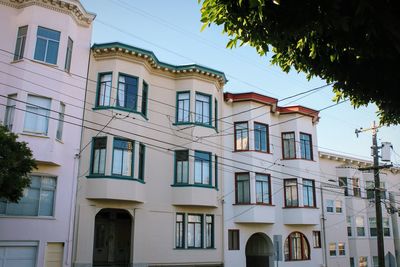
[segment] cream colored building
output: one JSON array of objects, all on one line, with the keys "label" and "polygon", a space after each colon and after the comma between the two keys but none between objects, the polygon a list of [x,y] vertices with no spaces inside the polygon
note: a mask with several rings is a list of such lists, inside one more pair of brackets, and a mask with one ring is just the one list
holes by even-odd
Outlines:
[{"label": "cream colored building", "polygon": [[[222,174],[218,156],[221,152],[222,137],[217,135],[221,125],[215,118],[220,114],[223,103],[223,86],[226,81],[222,72],[197,65],[187,65],[175,66],[160,62],[152,52],[119,43],[94,44],[91,53],[82,144],[81,166],[78,178],[78,194],[76,208],[75,249],[74,266],[98,266],[110,264],[123,264],[133,266],[185,265],[192,266],[196,265],[219,266],[223,264]],[[209,141],[217,144],[210,146]]]},{"label": "cream colored building", "polygon": [[24,195],[18,204],[0,200],[0,266],[71,266],[73,222],[72,218],[74,213],[78,159],[75,155],[79,153],[87,68],[94,15],[86,11],[78,1],[71,0],[53,1],[29,0],[14,1],[10,0],[0,0],[0,122],[19,136],[19,140],[27,142],[39,167],[31,173],[31,186],[24,191]]}]

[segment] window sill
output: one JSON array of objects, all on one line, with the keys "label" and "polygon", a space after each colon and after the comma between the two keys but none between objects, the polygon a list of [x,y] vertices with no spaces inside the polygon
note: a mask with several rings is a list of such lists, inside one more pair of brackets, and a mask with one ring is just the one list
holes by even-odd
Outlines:
[{"label": "window sill", "polygon": [[300,208],[309,209],[319,209],[319,207],[315,207],[301,206],[290,206],[286,207],[282,207],[282,209],[300,209],[298,208],[302,209]]},{"label": "window sill", "polygon": [[219,190],[215,187],[211,185],[199,184],[180,184],[174,183],[176,184],[171,184],[172,187],[197,187],[210,189],[214,189],[218,191]]},{"label": "window sill", "polygon": [[35,137],[47,139],[50,139],[50,137],[46,135],[40,133],[28,132],[25,131],[19,134],[21,135]]},{"label": "window sill", "polygon": [[110,179],[129,180],[139,182],[143,184],[146,182],[140,179],[127,176],[109,175],[98,175],[92,174],[87,176],[86,177],[86,178],[93,179]]},{"label": "window sill", "polygon": [[55,140],[61,144],[63,144],[65,143],[61,140],[56,138]]},{"label": "window sill", "polygon": [[302,160],[310,162],[317,162],[315,160],[311,159],[297,158],[281,158],[281,162],[283,160]]},{"label": "window sill", "polygon": [[207,124],[192,122],[176,122],[171,125],[176,126],[190,126],[188,125],[195,126],[205,127],[208,128],[213,129],[217,132],[218,132],[216,128],[212,125],[211,124]]},{"label": "window sill", "polygon": [[41,64],[52,68],[58,68],[58,65],[56,64],[49,63],[47,62],[34,59],[31,59],[29,60],[35,63]]},{"label": "window sill", "polygon": [[140,115],[142,117],[146,120],[149,120],[144,114],[135,110],[133,110],[121,107],[113,106],[97,106],[91,109],[94,110],[107,110],[109,109],[123,111]]},{"label": "window sill", "polygon": [[174,248],[174,250],[186,251],[191,250],[216,250],[216,248],[214,247],[212,248]]},{"label": "window sill", "polygon": [[274,204],[262,203],[235,203],[231,205],[236,206],[262,206],[271,207],[275,207],[275,205]]},{"label": "window sill", "polygon": [[24,58],[20,58],[22,59],[13,60],[9,63],[11,64],[15,64],[21,62],[25,61],[24,60]]},{"label": "window sill", "polygon": [[253,150],[248,149],[238,150],[234,149],[236,150],[231,151],[234,153],[241,152],[253,152],[263,154],[272,155],[273,153],[265,151]]},{"label": "window sill", "polygon": [[0,215],[0,218],[5,219],[5,218],[12,219],[31,219],[48,220],[55,220],[57,219],[53,216],[33,216],[21,215],[23,216],[15,215]]}]

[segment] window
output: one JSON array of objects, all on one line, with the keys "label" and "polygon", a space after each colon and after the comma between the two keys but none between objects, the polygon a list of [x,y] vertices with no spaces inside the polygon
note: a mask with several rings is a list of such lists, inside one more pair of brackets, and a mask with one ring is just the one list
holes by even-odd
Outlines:
[{"label": "window", "polygon": [[184,248],[185,244],[185,238],[184,240],[185,230],[185,215],[180,213],[177,213],[176,216],[176,227],[175,232],[176,230],[175,247],[178,248]]},{"label": "window", "polygon": [[[214,215],[208,214],[204,215],[200,214],[192,214],[176,213],[175,236],[175,247],[183,249],[186,248],[214,248],[215,245],[214,240],[214,232],[215,228]],[[205,223],[202,222],[205,218]]]},{"label": "window", "polygon": [[338,181],[339,185],[339,187],[345,188],[344,189],[344,195],[347,196],[348,196],[348,182],[347,177],[339,177]]},{"label": "window", "polygon": [[329,243],[329,254],[330,256],[334,256],[338,255],[336,253],[336,243]]},{"label": "window", "polygon": [[347,219],[347,234],[350,238],[352,235],[352,220],[350,216],[347,216],[346,221]]},{"label": "window", "polygon": [[56,137],[58,140],[62,140],[63,128],[64,123],[65,109],[65,104],[61,102],[60,103],[60,107],[58,123],[56,135]]},{"label": "window", "polygon": [[236,173],[236,204],[249,204],[250,202],[250,180],[249,173]]},{"label": "window", "polygon": [[321,248],[321,232],[319,231],[313,231],[313,244],[314,248]]},{"label": "window", "polygon": [[310,258],[310,252],[308,240],[306,239],[305,235],[299,232],[294,232],[289,235],[285,241],[284,248],[285,257],[285,261],[307,260],[311,259]]},{"label": "window", "polygon": [[383,230],[384,236],[390,236],[390,227],[389,218],[385,217],[384,219],[383,217]]},{"label": "window", "polygon": [[302,159],[313,160],[312,140],[312,138],[310,134],[302,133],[300,133],[300,143],[301,157]]},{"label": "window", "polygon": [[48,124],[50,112],[51,103],[51,99],[38,96],[28,95],[26,107],[26,112],[25,116],[24,129],[25,132],[31,132],[37,134],[47,135],[48,129]]},{"label": "window", "polygon": [[97,105],[100,106],[110,106],[111,102],[111,98],[112,80],[112,74],[110,73],[101,73],[103,74],[99,74],[98,92]]},{"label": "window", "polygon": [[259,123],[254,123],[254,130],[255,148],[253,148],[257,151],[265,152],[269,152],[268,135],[268,125],[263,124]]},{"label": "window", "polygon": [[248,123],[246,122],[237,122],[234,124],[235,136],[235,149],[236,151],[245,150],[249,150],[248,135]]},{"label": "window", "polygon": [[105,175],[106,153],[107,139],[108,138],[104,137],[93,138],[92,164],[91,171],[92,174],[98,174]]},{"label": "window", "polygon": [[379,267],[379,257],[377,256],[373,256],[373,266],[375,267]]},{"label": "window", "polygon": [[132,176],[133,153],[133,142],[128,140],[116,139],[115,137],[113,144],[113,152],[112,171],[113,176],[114,175],[125,176]]},{"label": "window", "polygon": [[355,267],[355,261],[353,257],[350,257],[349,262],[350,260],[350,267]]},{"label": "window", "polygon": [[175,183],[180,184],[188,184],[189,180],[188,181],[189,173],[189,154],[188,150],[177,150],[179,151],[175,151]]},{"label": "window", "polygon": [[14,55],[14,61],[22,59],[24,56],[24,52],[27,34],[28,26],[21,26],[23,27],[19,27],[18,30],[16,44]]},{"label": "window", "polygon": [[339,256],[343,256],[346,255],[345,248],[345,243],[343,242],[339,242],[338,245],[338,254]]},{"label": "window", "polygon": [[195,158],[194,183],[197,184],[211,185],[211,178],[210,180],[211,172],[211,153],[207,152],[205,152],[195,151]]},{"label": "window", "polygon": [[240,250],[240,233],[238,229],[229,229],[228,232],[228,250]]},{"label": "window", "polygon": [[188,92],[178,92],[177,95],[177,123],[181,123],[190,122],[190,93]]},{"label": "window", "polygon": [[14,203],[4,200],[0,200],[0,214],[4,215],[19,216],[53,216],[54,212],[54,202],[57,182],[55,177],[41,176],[35,175],[31,175],[31,183],[29,187],[24,190],[23,196],[18,203]]},{"label": "window", "polygon": [[342,213],[342,202],[341,200],[337,200],[335,201],[336,213]]},{"label": "window", "polygon": [[356,197],[361,197],[360,181],[359,178],[353,178],[353,195]]},{"label": "window", "polygon": [[7,104],[5,114],[4,122],[4,126],[10,131],[12,130],[13,126],[15,112],[16,104],[17,94],[12,94],[14,95],[8,95],[7,100]]},{"label": "window", "polygon": [[371,237],[375,237],[377,236],[377,232],[376,219],[375,217],[371,217],[367,219],[369,219],[369,228]]},{"label": "window", "polygon": [[[375,197],[375,185],[374,181],[366,181],[366,189],[367,199],[374,199]],[[380,188],[378,189],[380,192],[381,199],[385,199],[386,197],[385,182],[380,182]]]},{"label": "window", "polygon": [[298,179],[287,179],[283,181],[285,182],[284,183],[285,193],[284,191],[285,199],[285,207],[298,207],[299,203],[298,202],[297,180]]},{"label": "window", "polygon": [[202,219],[202,215],[197,215],[189,214],[188,217],[188,226],[187,224],[188,229],[187,238],[188,242],[187,247],[190,248],[201,248],[202,246],[202,229],[203,225]]},{"label": "window", "polygon": [[206,248],[214,248],[214,216],[212,215],[206,215]]},{"label": "window", "polygon": [[334,200],[326,200],[326,208],[327,212],[332,213],[334,212]]},{"label": "window", "polygon": [[364,217],[360,216],[356,216],[356,228],[357,236],[365,236],[365,230],[364,221]]},{"label": "window", "polygon": [[145,145],[142,143],[140,143],[139,146],[139,154],[138,171],[138,179],[142,181],[144,181],[145,165]]},{"label": "window", "polygon": [[195,110],[196,108],[195,117],[195,121],[196,123],[205,124],[211,125],[211,99],[209,95],[205,95],[200,93],[196,93],[195,98]]},{"label": "window", "polygon": [[142,88],[142,94],[141,109],[141,113],[146,117],[147,117],[148,93],[148,85],[147,83],[143,81]]},{"label": "window", "polygon": [[316,206],[315,199],[315,189],[314,182],[313,180],[303,179],[303,206],[308,207],[314,207]]},{"label": "window", "polygon": [[218,102],[216,98],[214,101],[214,117],[215,115],[214,126],[217,131],[218,129]]},{"label": "window", "polygon": [[255,175],[256,179],[256,203],[259,204],[271,204],[271,191],[270,184],[271,186],[270,179],[270,175],[262,174],[257,174]]},{"label": "window", "polygon": [[295,148],[295,133],[293,132],[289,132],[285,133],[282,133],[282,143],[283,155],[283,159],[293,159],[296,157]]},{"label": "window", "polygon": [[58,51],[59,47],[60,36],[60,32],[42,27],[39,26],[37,32],[37,39],[35,51],[34,55],[34,59],[37,60],[52,64],[57,64]]},{"label": "window", "polygon": [[362,256],[360,256],[359,259],[359,267],[367,267],[368,265],[368,257]]},{"label": "window", "polygon": [[118,80],[117,100],[117,106],[131,110],[136,111],[137,103],[138,81],[136,77],[120,74]]},{"label": "window", "polygon": [[68,39],[66,54],[65,65],[65,69],[68,73],[70,70],[72,58],[73,42],[73,41],[69,36]]}]

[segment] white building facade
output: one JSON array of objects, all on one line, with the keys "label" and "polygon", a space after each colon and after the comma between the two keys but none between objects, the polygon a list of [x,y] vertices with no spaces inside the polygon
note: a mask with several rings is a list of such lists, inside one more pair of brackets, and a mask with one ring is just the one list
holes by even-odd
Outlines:
[{"label": "white building facade", "polygon": [[0,31],[2,35],[0,43],[0,120],[10,130],[19,135],[19,140],[27,142],[39,167],[31,173],[31,186],[25,189],[23,198],[17,203],[12,203],[2,200],[0,204],[0,266],[70,266],[71,262],[74,205],[76,190],[76,178],[78,166],[77,154],[79,153],[86,81],[92,26],[94,15],[86,11],[78,1],[69,0],[57,1],[15,1],[1,0],[0,5]]}]

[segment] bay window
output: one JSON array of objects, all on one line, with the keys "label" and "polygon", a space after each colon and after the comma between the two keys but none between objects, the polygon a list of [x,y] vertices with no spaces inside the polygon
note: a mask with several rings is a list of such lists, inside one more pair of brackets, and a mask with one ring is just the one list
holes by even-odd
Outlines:
[{"label": "bay window", "polygon": [[196,93],[195,98],[195,122],[200,124],[204,124],[211,125],[211,96],[200,93]]},{"label": "bay window", "polygon": [[312,139],[310,134],[302,133],[300,133],[300,147],[301,157],[302,159],[313,160],[312,140]]},{"label": "bay window", "polygon": [[188,184],[189,182],[189,151],[187,150],[177,150],[179,151],[175,151],[175,183],[178,184]]},{"label": "bay window", "polygon": [[44,135],[47,135],[50,112],[51,103],[51,99],[39,96],[33,95],[28,95],[26,109],[24,127],[24,131],[27,132]]},{"label": "bay window", "polygon": [[195,168],[194,180],[195,184],[200,184],[211,185],[211,153],[207,152],[195,151],[195,161],[194,170]]},{"label": "bay window", "polygon": [[34,56],[34,59],[37,60],[52,64],[57,64],[58,51],[61,32],[39,26],[37,30],[37,38]]},{"label": "bay window", "polygon": [[250,178],[249,173],[236,173],[236,204],[250,204]]},{"label": "bay window", "polygon": [[15,113],[16,105],[17,94],[7,95],[7,104],[5,114],[4,122],[4,126],[10,131],[12,131],[13,126],[14,122],[14,117]]},{"label": "bay window", "polygon": [[303,179],[303,206],[308,207],[314,207],[316,206],[315,199],[315,189],[314,182],[313,180]]},{"label": "bay window", "polygon": [[14,61],[22,59],[24,57],[24,53],[26,40],[28,28],[28,26],[21,26],[23,27],[19,27],[18,30],[16,44],[14,55]]},{"label": "bay window", "polygon": [[98,174],[105,175],[106,156],[107,138],[105,137],[97,137],[93,139],[92,162],[91,171],[92,174]]},{"label": "bay window", "polygon": [[117,98],[116,101],[117,105],[115,106],[125,108],[134,111],[136,111],[137,103],[138,83],[138,79],[137,77],[129,76],[124,74],[120,74],[118,80]]},{"label": "bay window", "polygon": [[271,204],[271,198],[270,177],[269,175],[261,174],[256,174],[256,203],[259,204]]},{"label": "bay window", "polygon": [[259,123],[254,123],[254,149],[257,151],[265,152],[269,152],[268,135],[268,125],[263,124]]},{"label": "bay window", "polygon": [[202,237],[203,232],[202,228],[203,228],[203,215],[188,214],[187,219],[187,247],[190,248],[201,248],[203,244],[203,235]]},{"label": "bay window", "polygon": [[112,74],[110,73],[102,73],[100,74],[99,75],[98,90],[97,105],[100,106],[109,106],[111,105],[111,101],[112,81]]},{"label": "bay window", "polygon": [[190,122],[190,92],[178,92],[177,95],[177,103],[176,122],[179,123],[186,123]]}]

